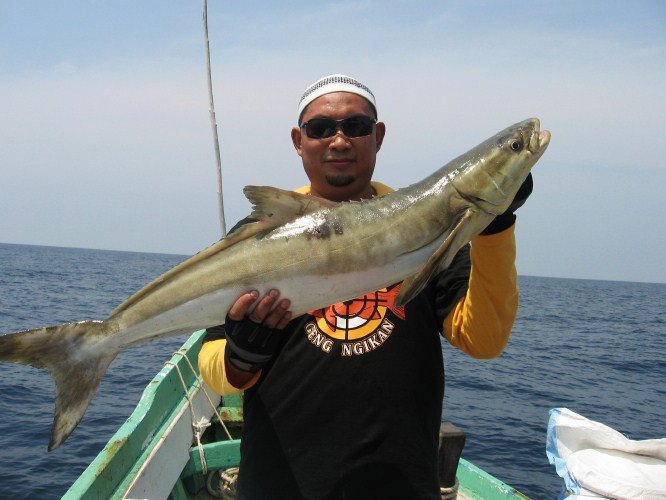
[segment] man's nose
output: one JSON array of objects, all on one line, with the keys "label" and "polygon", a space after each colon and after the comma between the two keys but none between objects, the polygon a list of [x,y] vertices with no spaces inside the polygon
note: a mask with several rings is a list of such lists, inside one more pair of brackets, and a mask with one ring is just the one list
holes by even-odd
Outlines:
[{"label": "man's nose", "polygon": [[330,143],[329,147],[333,149],[349,149],[351,146],[351,142],[347,136],[343,133],[340,127],[338,127],[332,141]]}]

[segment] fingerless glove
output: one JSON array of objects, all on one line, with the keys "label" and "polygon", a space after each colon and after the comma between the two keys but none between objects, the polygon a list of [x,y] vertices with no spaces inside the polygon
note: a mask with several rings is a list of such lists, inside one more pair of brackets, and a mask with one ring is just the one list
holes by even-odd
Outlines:
[{"label": "fingerless glove", "polygon": [[271,360],[278,350],[281,338],[280,331],[254,322],[247,318],[239,321],[233,320],[227,316],[225,323],[227,345],[226,354],[230,363],[239,370],[249,372],[257,372]]}]

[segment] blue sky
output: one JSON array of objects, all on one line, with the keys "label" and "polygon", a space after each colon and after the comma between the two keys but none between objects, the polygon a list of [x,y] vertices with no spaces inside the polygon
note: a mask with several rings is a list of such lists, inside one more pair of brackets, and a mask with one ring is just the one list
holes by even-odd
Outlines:
[{"label": "blue sky", "polygon": [[[250,210],[240,191],[247,183],[292,188],[307,182],[289,138],[300,94],[309,83],[326,74],[340,72],[360,78],[376,93],[381,119],[387,123],[387,137],[378,158],[376,178],[398,188],[413,183],[498,130],[532,115],[554,134],[549,150],[534,169],[535,192],[518,214],[518,272],[527,275],[666,282],[662,251],[666,246],[666,166],[664,162],[666,119],[666,3],[660,2],[283,2],[208,2],[214,86],[222,152],[225,206],[229,225]],[[208,114],[200,2],[144,1],[4,2],[0,11],[0,242],[192,254],[218,239],[214,160]]]}]

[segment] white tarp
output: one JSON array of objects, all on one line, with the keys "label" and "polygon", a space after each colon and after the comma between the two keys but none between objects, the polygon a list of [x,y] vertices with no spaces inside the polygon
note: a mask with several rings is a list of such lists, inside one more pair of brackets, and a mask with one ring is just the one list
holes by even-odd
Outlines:
[{"label": "white tarp", "polygon": [[566,493],[568,499],[592,497],[602,497],[614,499],[666,499],[666,439],[632,440],[615,430],[601,423],[590,420],[565,408],[551,409],[548,427],[546,452],[550,463],[554,465],[559,476],[564,479]]}]

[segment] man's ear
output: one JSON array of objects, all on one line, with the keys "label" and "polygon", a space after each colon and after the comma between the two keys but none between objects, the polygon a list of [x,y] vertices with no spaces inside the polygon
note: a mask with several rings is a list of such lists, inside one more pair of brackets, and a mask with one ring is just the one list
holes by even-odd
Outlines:
[{"label": "man's ear", "polygon": [[376,149],[376,151],[379,151],[383,142],[384,136],[385,136],[386,128],[384,122],[377,122],[375,126]]},{"label": "man's ear", "polygon": [[299,156],[302,156],[302,151],[301,144],[302,136],[301,129],[297,127],[293,127],[291,131],[291,134],[292,142]]}]

